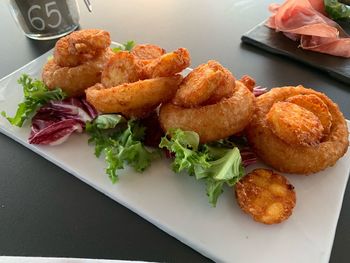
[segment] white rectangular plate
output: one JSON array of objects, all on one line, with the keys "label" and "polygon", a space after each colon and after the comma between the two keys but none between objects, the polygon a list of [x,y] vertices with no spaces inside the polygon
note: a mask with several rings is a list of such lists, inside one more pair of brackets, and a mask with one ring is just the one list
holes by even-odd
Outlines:
[{"label": "white rectangular plate", "polygon": [[[226,187],[224,194],[220,197],[216,208],[212,208],[208,202],[205,192],[205,185],[186,175],[175,175],[170,168],[170,161],[163,159],[155,162],[143,174],[139,174],[130,169],[124,170],[118,184],[112,184],[105,172],[105,164],[103,158],[97,159],[94,155],[94,148],[86,143],[88,138],[85,134],[78,134],[71,136],[67,142],[58,146],[35,146],[27,143],[30,128],[28,124],[22,128],[12,127],[3,117],[0,121],[0,131],[25,146],[47,159],[141,216],[164,231],[206,256],[216,261],[233,262],[318,262],[328,262],[331,250],[346,184],[349,175],[350,159],[349,151],[335,166],[311,176],[286,175],[295,187],[297,196],[297,204],[291,217],[286,221],[278,225],[268,226],[254,222],[249,216],[242,212],[236,203],[232,190]],[[0,110],[4,110],[10,115],[14,114],[18,104],[22,99],[22,88],[17,84],[17,80],[22,73],[26,73],[35,78],[40,78],[42,67],[52,53],[51,50],[18,70],[0,80]],[[260,164],[248,168],[248,171],[258,166],[264,166]]]}]

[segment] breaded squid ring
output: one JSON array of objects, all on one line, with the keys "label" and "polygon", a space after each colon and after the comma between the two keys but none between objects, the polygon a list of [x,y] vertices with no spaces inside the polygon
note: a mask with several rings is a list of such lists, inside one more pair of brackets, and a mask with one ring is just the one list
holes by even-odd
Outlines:
[{"label": "breaded squid ring", "polygon": [[229,136],[242,131],[247,126],[250,121],[254,111],[254,103],[255,99],[253,94],[248,90],[242,82],[236,80],[236,85],[234,93],[230,98],[225,98],[218,102],[219,103],[193,108],[184,108],[170,103],[162,105],[160,109],[159,116],[161,126],[164,131],[168,131],[173,128],[179,128],[183,130],[188,130],[197,132],[200,138],[200,142],[203,143],[225,138]]},{"label": "breaded squid ring", "polygon": [[[301,86],[291,87],[275,88],[257,98],[256,109],[252,120],[246,130],[248,140],[257,155],[267,164],[281,172],[303,174],[315,173],[335,164],[338,159],[344,155],[347,150],[349,142],[348,139],[348,129],[343,115],[336,104],[332,101],[324,94]],[[267,115],[274,103],[287,100],[292,96],[301,95],[308,95],[311,94],[316,95],[326,104],[331,115],[332,124],[329,133],[324,136],[319,144],[309,146],[288,144],[274,134],[267,124],[266,114]]]},{"label": "breaded squid ring", "polygon": [[215,71],[209,68],[205,65],[201,65],[192,71],[185,77],[172,101],[176,105],[184,107],[194,107],[202,105],[202,103],[208,100],[218,86],[220,82],[223,77],[223,73],[220,71]]},{"label": "breaded squid ring", "polygon": [[140,80],[141,74],[141,70],[137,64],[134,55],[127,51],[119,51],[118,53],[114,54],[103,69],[101,79],[101,83],[106,87],[110,87],[117,86],[124,83],[134,82]]},{"label": "breaded squid ring", "polygon": [[324,134],[329,134],[332,123],[332,118],[327,106],[319,97],[313,94],[309,94],[311,95],[301,95],[293,96],[287,99],[286,101],[301,106],[306,109],[313,113],[316,117],[317,116],[322,125],[324,129]]},{"label": "breaded squid ring", "polygon": [[49,89],[60,88],[69,96],[79,96],[84,94],[84,90],[89,87],[101,81],[101,73],[105,65],[109,60],[114,53],[109,47],[97,57],[82,64],[78,66],[74,67],[64,67],[57,65],[53,59],[49,60],[45,65],[43,69],[42,76],[43,82],[47,85]]},{"label": "breaded squid ring", "polygon": [[235,80],[231,72],[215,61],[211,60],[206,63],[200,65],[192,71],[185,77],[173,99],[172,102],[176,105],[184,107],[194,107],[204,105],[213,104],[219,101],[223,98],[229,98],[233,94],[235,85]]},{"label": "breaded squid ring", "polygon": [[157,107],[161,103],[170,100],[174,95],[182,79],[182,75],[176,75],[171,77],[163,77],[138,81],[136,82],[124,84],[110,88],[106,88],[101,84],[97,84],[87,89],[86,94],[87,101],[92,104],[95,108],[103,113],[120,113],[127,117],[141,117],[146,115]]},{"label": "breaded squid ring", "polygon": [[288,102],[284,101],[280,101],[273,104],[270,110],[266,116],[266,121],[269,128],[276,135],[285,142],[290,145],[315,145],[320,142],[324,135],[324,129],[319,119],[315,114],[301,106]]},{"label": "breaded squid ring", "polygon": [[150,60],[155,59],[165,54],[166,53],[164,49],[156,45],[150,44],[137,44],[131,51],[131,52],[137,59],[142,60]]},{"label": "breaded squid ring", "polygon": [[153,59],[148,63],[144,65],[143,70],[143,78],[150,78],[165,77],[174,75],[179,73],[190,65],[190,56],[189,51],[185,48],[179,48],[172,52],[167,53],[157,58]]},{"label": "breaded squid ring", "polygon": [[[236,78],[235,80],[235,78],[229,70],[221,65],[216,61],[212,60],[211,60],[207,62],[209,63],[208,64],[211,68],[222,71],[224,76],[218,86],[210,97],[205,103],[206,105],[218,103],[221,99],[225,98],[228,98],[232,96],[235,85]],[[245,86],[249,89],[247,85],[242,81],[240,80]]]},{"label": "breaded squid ring", "polygon": [[86,29],[77,31],[76,31],[64,37],[57,41],[54,52],[54,57],[55,63],[63,67],[72,67],[77,66],[86,62],[100,55],[106,48],[110,46],[111,42],[110,36],[109,32],[103,30],[97,29]]},{"label": "breaded squid ring", "polygon": [[131,54],[134,55],[136,62],[140,68],[142,68],[156,59],[157,59],[166,53],[165,49],[162,48],[156,45],[150,44],[138,44],[131,50]]}]

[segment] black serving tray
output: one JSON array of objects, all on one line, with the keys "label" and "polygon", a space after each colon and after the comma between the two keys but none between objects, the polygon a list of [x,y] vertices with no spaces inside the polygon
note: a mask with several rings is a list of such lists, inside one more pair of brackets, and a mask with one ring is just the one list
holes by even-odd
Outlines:
[{"label": "black serving tray", "polygon": [[[265,21],[256,26],[241,37],[242,42],[256,46],[269,52],[285,56],[326,72],[331,76],[350,85],[350,59],[346,58],[338,57],[302,49],[298,47],[298,43],[286,37],[282,32],[278,32],[265,26]],[[350,28],[346,28],[346,25],[341,25],[348,33]]]}]

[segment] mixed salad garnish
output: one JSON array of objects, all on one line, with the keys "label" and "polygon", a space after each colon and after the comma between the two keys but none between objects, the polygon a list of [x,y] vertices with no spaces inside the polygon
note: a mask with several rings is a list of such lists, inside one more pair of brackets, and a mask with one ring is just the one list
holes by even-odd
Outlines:
[{"label": "mixed salad garnish", "polygon": [[[29,144],[56,145],[63,143],[74,132],[86,132],[89,136],[88,143],[95,145],[95,154],[98,158],[103,156],[107,165],[105,172],[114,184],[119,180],[119,171],[124,169],[125,165],[131,166],[137,172],[142,172],[150,166],[152,161],[161,157],[161,148],[165,152],[164,156],[169,156],[173,159],[172,168],[174,172],[179,173],[185,171],[191,176],[206,182],[206,191],[210,205],[216,206],[219,197],[223,191],[224,185],[233,186],[244,174],[244,167],[255,162],[256,157],[246,145],[243,138],[229,138],[208,144],[200,144],[198,134],[192,131],[184,131],[179,129],[173,130],[171,139],[168,133],[162,137],[157,148],[145,146],[145,136],[147,130],[142,121],[137,119],[128,119],[118,114],[100,114],[82,97],[67,97],[60,88],[49,90],[42,81],[34,79],[24,73],[17,82],[23,86],[24,101],[20,103],[14,117],[10,117],[3,111],[2,115],[13,125],[21,127],[27,122],[31,121],[31,130],[28,140]],[[267,91],[265,88],[258,87],[254,90],[256,97]]]}]

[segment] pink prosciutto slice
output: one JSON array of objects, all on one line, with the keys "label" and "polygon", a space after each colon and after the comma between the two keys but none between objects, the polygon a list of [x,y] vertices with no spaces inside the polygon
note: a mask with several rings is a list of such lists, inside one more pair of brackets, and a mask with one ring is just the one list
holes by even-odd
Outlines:
[{"label": "pink prosciutto slice", "polygon": [[277,31],[282,31],[286,36],[295,41],[300,40],[300,47],[304,49],[315,51],[332,55],[346,57],[350,57],[350,43],[348,35],[344,32],[338,24],[321,13],[324,9],[323,0],[287,0],[282,5],[274,4],[270,5],[269,9],[272,14],[265,25]]},{"label": "pink prosciutto slice", "polygon": [[310,3],[314,9],[321,13],[325,15],[326,14],[325,9],[324,0],[309,0]]}]

